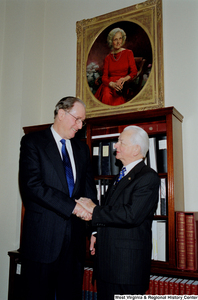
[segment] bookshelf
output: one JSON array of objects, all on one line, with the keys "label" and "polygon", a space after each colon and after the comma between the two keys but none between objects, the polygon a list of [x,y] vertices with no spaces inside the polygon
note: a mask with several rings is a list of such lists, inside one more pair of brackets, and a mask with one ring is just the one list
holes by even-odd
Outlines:
[{"label": "bookshelf", "polygon": [[[157,261],[152,260],[151,274],[171,276],[176,277],[198,279],[198,271],[177,270],[175,222],[175,211],[184,211],[184,193],[183,170],[182,128],[183,117],[177,109],[173,107],[167,107],[158,109],[126,113],[113,116],[109,116],[90,118],[86,120],[87,124],[87,132],[86,141],[92,151],[92,144],[97,141],[102,141],[106,139],[113,140],[122,132],[123,128],[129,125],[136,125],[141,127],[148,133],[149,137],[157,137],[166,136],[167,142],[167,173],[159,173],[160,178],[165,178],[167,187],[167,216],[155,215],[154,220],[164,221],[166,224],[166,261]],[[101,175],[96,177],[97,180],[108,180],[114,176],[108,175]]]},{"label": "bookshelf", "polygon": [[[198,271],[189,271],[177,269],[176,247],[175,222],[175,211],[184,211],[184,199],[183,164],[182,135],[182,128],[183,116],[173,107],[166,107],[157,109],[144,111],[130,112],[123,114],[90,118],[86,120],[86,132],[84,131],[80,133],[79,138],[84,139],[92,153],[93,145],[96,141],[115,140],[123,130],[123,128],[129,125],[136,125],[141,127],[148,133],[149,137],[157,137],[166,136],[167,142],[167,172],[163,173],[159,173],[160,178],[165,178],[167,187],[167,215],[155,215],[154,220],[160,220],[166,222],[166,261],[162,261],[152,260],[152,265],[151,274],[194,279],[198,279]],[[8,254],[10,259],[9,295],[8,300],[14,300],[14,290],[17,264],[20,259],[20,251],[9,251]],[[38,131],[46,128],[51,124],[45,124],[43,125],[24,127],[23,129],[25,134],[26,134],[32,131]],[[108,185],[108,181],[114,176],[110,175],[99,175],[94,178],[97,180],[104,180]],[[87,251],[87,266],[91,266],[92,260],[89,256],[89,251]],[[22,208],[21,229],[22,227],[24,209]]]}]

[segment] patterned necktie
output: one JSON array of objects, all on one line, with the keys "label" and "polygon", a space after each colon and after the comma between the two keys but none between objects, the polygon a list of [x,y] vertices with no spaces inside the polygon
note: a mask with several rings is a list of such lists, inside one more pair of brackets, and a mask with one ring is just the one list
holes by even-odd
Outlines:
[{"label": "patterned necktie", "polygon": [[119,176],[116,181],[116,185],[125,175],[126,169],[126,167],[123,167],[120,172]]},{"label": "patterned necktie", "polygon": [[62,144],[62,149],[63,163],[67,180],[69,191],[70,197],[71,197],[74,187],[74,179],[73,175],[72,168],[70,160],[66,147],[66,143],[65,139],[63,139],[60,141]]}]

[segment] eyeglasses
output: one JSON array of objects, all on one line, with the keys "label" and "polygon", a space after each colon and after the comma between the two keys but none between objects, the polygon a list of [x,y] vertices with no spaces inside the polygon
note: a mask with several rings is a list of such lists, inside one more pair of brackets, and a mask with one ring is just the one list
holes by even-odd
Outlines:
[{"label": "eyeglasses", "polygon": [[78,124],[82,123],[82,126],[85,126],[86,124],[86,122],[80,118],[78,118],[71,114],[71,113],[67,111],[65,112],[72,116],[75,120],[76,123]]}]

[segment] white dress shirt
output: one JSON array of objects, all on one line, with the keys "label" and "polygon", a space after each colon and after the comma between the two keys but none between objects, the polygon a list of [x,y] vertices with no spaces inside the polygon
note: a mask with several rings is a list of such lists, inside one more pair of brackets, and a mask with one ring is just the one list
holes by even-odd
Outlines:
[{"label": "white dress shirt", "polygon": [[143,160],[144,159],[140,159],[138,160],[137,160],[131,163],[126,166],[125,165],[126,170],[125,174],[126,176],[128,172],[129,173],[139,162]]},{"label": "white dress shirt", "polygon": [[[69,139],[66,139],[66,147],[68,152],[72,167],[73,174],[74,180],[75,183],[76,181],[76,169],[75,164],[71,142]],[[60,141],[62,138],[54,129],[52,124],[51,129],[52,133],[57,145],[58,149],[60,153],[62,159],[62,143]]]}]

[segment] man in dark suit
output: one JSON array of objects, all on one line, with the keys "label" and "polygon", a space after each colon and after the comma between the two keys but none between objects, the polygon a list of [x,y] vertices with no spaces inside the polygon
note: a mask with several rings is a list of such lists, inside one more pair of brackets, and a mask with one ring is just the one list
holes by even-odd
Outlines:
[{"label": "man in dark suit", "polygon": [[[149,286],[150,271],[152,244],[152,238],[151,227],[154,213],[157,206],[160,180],[157,173],[146,165],[143,160],[149,148],[149,139],[147,134],[142,128],[135,126],[127,126],[120,135],[118,141],[115,146],[116,150],[116,158],[122,161],[125,170],[122,178],[117,177],[112,185],[109,187],[104,206],[97,206],[89,199],[81,198],[77,201],[92,214],[92,225],[97,227],[96,249],[97,261],[97,274],[98,300],[114,300],[114,294],[144,294]],[[92,254],[95,254],[95,239],[93,236],[90,248]]]},{"label": "man in dark suit", "polygon": [[[82,196],[93,198],[96,203],[96,189],[91,166],[89,149],[87,144],[74,137],[78,130],[82,128],[85,118],[85,105],[80,99],[72,97],[67,97],[60,100],[55,107],[54,116],[54,124],[46,130],[32,133],[23,136],[21,142],[19,172],[19,179],[21,195],[25,208],[25,214],[23,223],[23,227],[21,249],[22,258],[23,298],[26,300],[54,300],[56,295],[56,300],[64,300],[81,299],[82,295],[82,285],[85,254],[85,243],[86,225],[84,220],[90,220],[90,214],[81,206],[74,201]],[[63,164],[62,143],[66,141],[67,150],[72,168],[72,186],[73,192],[69,192],[70,185],[68,182]]]}]

